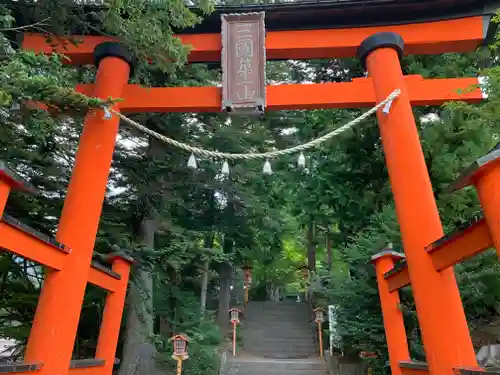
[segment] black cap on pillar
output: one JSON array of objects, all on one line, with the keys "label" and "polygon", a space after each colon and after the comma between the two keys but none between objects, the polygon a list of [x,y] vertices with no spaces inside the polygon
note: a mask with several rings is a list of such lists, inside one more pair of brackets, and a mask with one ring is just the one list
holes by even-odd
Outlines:
[{"label": "black cap on pillar", "polygon": [[372,52],[380,48],[391,48],[395,50],[398,54],[401,60],[403,56],[404,46],[404,41],[402,37],[398,34],[391,32],[381,32],[366,38],[361,44],[357,52],[357,56],[361,61],[362,65],[366,70],[366,59],[370,54]]},{"label": "black cap on pillar", "polygon": [[128,63],[130,67],[130,76],[132,76],[134,71],[135,65],[135,59],[133,55],[129,50],[129,49],[122,44],[117,42],[110,41],[104,42],[96,46],[93,53],[95,66],[98,67],[101,60],[107,57],[116,57],[121,59]]}]

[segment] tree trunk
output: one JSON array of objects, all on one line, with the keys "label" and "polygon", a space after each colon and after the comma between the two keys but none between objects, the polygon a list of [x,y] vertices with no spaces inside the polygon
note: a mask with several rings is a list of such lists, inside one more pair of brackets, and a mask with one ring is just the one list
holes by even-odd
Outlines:
[{"label": "tree trunk", "polygon": [[[128,310],[123,353],[119,371],[119,375],[159,375],[163,373],[156,366],[156,358],[157,351],[152,341],[154,330],[153,283],[152,268],[145,264],[140,265],[134,269],[134,275],[127,298]],[[154,206],[151,199],[155,194],[155,180],[149,182],[141,198],[141,218],[137,233],[137,242],[149,249],[154,249],[155,243],[155,234],[157,230],[157,222]],[[148,162],[152,162],[162,154],[162,144],[151,137],[146,157]]]},{"label": "tree trunk", "polygon": [[[208,284],[209,262],[209,260],[205,260],[204,264],[202,280],[201,291],[200,302],[201,306],[200,310],[202,319],[204,316],[206,305],[207,294]],[[206,235],[204,247],[207,248],[212,248],[213,244],[214,237],[212,233]]]},{"label": "tree trunk", "polygon": [[328,231],[326,237],[327,256],[328,266],[328,270],[331,271],[333,266],[333,242],[332,235],[330,231]]},{"label": "tree trunk", "polygon": [[167,317],[162,317],[160,318],[159,327],[159,332],[161,336],[166,337],[171,337],[173,333],[171,329],[171,327],[168,321]]},{"label": "tree trunk", "polygon": [[220,287],[219,295],[218,314],[217,321],[224,338],[229,329],[229,318],[228,311],[230,308],[230,290],[232,278],[232,267],[230,263],[225,262],[220,265],[219,275],[220,279],[219,285]]},{"label": "tree trunk", "polygon": [[309,221],[308,226],[308,231],[307,235],[308,243],[308,249],[307,253],[308,257],[308,266],[310,271],[316,271],[316,248],[315,227],[315,223],[312,217]]},{"label": "tree trunk", "polygon": [[[153,288],[153,281],[151,269],[140,268],[135,271],[135,277],[131,285],[128,295],[128,311],[124,346],[121,365],[120,366],[119,375],[149,375],[160,374],[155,362],[156,350],[150,339],[154,333]],[[154,238],[156,223],[154,219],[149,219],[145,218],[141,223],[140,228],[140,237],[142,237],[144,245],[150,248],[154,245]]]},{"label": "tree trunk", "polygon": [[267,293],[267,299],[270,301],[276,301],[276,302],[280,300],[280,296],[281,288],[279,287],[274,283],[268,283],[266,287]]}]

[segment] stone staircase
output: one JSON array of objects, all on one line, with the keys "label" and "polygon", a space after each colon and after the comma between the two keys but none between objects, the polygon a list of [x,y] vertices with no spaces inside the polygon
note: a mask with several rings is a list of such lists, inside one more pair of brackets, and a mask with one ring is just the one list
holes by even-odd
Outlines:
[{"label": "stone staircase", "polygon": [[311,320],[311,316],[307,303],[287,302],[250,302],[246,309],[242,323],[242,341],[243,347],[235,358],[229,352],[220,372],[220,375],[328,375],[326,362],[318,357],[318,350],[313,334],[315,327]]},{"label": "stone staircase", "polygon": [[288,359],[318,357],[318,350],[314,341],[314,326],[311,322],[311,315],[307,303],[287,302],[252,302],[247,306],[243,322],[243,349],[245,353],[271,358]]}]

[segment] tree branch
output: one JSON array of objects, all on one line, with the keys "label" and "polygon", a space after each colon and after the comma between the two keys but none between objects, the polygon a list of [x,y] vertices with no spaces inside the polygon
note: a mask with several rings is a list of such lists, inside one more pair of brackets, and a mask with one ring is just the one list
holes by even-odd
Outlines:
[{"label": "tree branch", "polygon": [[35,26],[43,24],[43,23],[51,18],[52,17],[48,17],[44,19],[35,23],[28,25],[21,26],[17,27],[7,28],[0,29],[0,32],[12,31],[28,29],[28,28],[35,27]]}]

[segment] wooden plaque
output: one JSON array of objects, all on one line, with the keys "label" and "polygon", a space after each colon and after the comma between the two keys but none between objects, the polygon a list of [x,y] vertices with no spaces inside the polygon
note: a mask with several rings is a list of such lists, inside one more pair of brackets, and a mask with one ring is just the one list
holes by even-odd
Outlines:
[{"label": "wooden plaque", "polygon": [[247,115],[252,114],[263,115],[266,101],[265,94],[266,83],[265,78],[265,66],[266,62],[265,49],[265,33],[264,12],[258,13],[234,14],[225,14],[221,16],[222,20],[222,54],[221,58],[223,74],[222,91],[222,109],[230,114],[239,115]]}]

